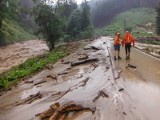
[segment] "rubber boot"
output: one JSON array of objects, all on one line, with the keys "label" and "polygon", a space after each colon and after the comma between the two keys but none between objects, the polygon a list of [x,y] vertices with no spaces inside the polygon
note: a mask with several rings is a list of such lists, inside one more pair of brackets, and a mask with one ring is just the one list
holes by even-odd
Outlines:
[{"label": "rubber boot", "polygon": [[121,58],[119,55],[118,57],[119,61]]}]

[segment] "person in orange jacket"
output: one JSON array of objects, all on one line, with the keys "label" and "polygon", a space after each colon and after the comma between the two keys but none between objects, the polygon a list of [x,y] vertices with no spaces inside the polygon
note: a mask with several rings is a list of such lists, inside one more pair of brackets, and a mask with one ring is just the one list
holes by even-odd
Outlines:
[{"label": "person in orange jacket", "polygon": [[135,43],[135,41],[133,36],[127,31],[126,30],[126,34],[125,32],[123,39],[122,40],[122,45],[123,47],[125,43],[125,45],[126,59],[130,59],[131,46],[132,42],[134,47]]},{"label": "person in orange jacket", "polygon": [[[120,40],[120,34],[121,33],[117,32],[115,37],[114,40],[114,52],[115,50],[114,56],[114,60],[117,60],[117,58],[120,59],[121,59],[120,54],[120,43],[121,45]],[[118,52],[118,56],[116,58],[116,53]]]}]

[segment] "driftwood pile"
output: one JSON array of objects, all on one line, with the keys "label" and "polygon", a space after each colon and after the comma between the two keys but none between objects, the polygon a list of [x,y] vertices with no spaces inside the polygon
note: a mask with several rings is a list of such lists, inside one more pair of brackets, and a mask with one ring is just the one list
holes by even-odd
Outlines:
[{"label": "driftwood pile", "polygon": [[56,104],[51,105],[49,109],[43,112],[36,115],[37,116],[41,119],[44,119],[49,118],[49,120],[64,120],[67,116],[69,112],[84,111],[84,110],[91,111],[93,113],[95,112],[96,108],[93,108],[85,107],[81,105],[76,104],[72,102],[70,102],[66,104],[61,106],[60,105],[59,103],[54,103]]}]

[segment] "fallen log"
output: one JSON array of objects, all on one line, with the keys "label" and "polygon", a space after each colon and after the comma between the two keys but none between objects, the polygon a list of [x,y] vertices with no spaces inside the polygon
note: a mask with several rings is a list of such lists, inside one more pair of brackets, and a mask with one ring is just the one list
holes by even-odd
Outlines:
[{"label": "fallen log", "polygon": [[58,76],[68,74],[68,71],[65,71],[61,72],[57,74]]},{"label": "fallen log", "polygon": [[25,82],[25,83],[29,83],[30,84],[34,82],[33,80],[28,80],[26,81]]},{"label": "fallen log", "polygon": [[97,96],[92,100],[93,102],[97,101],[100,97],[104,97],[109,98],[109,94],[108,96],[103,90],[100,90]]},{"label": "fallen log", "polygon": [[38,99],[42,98],[42,93],[41,95],[39,91],[38,93],[37,93],[33,95],[31,95],[25,99],[22,100],[18,102],[16,102],[15,106],[16,104],[16,106],[27,103],[28,104],[30,104],[34,101]]},{"label": "fallen log", "polygon": [[129,64],[128,65],[126,68],[128,68],[128,67],[136,69],[137,67],[133,65]]},{"label": "fallen log", "polygon": [[91,46],[91,49],[96,50],[102,50],[100,48],[93,46]]},{"label": "fallen log", "polygon": [[33,85],[36,86],[38,85],[46,82],[46,80],[45,80],[38,82]]},{"label": "fallen log", "polygon": [[50,118],[49,120],[60,120],[58,119],[62,117],[61,116],[65,113],[71,112],[74,111],[88,110],[92,112],[93,113],[94,113],[96,109],[94,108],[95,109],[91,108],[93,109],[85,107],[84,107],[80,105],[76,105],[76,104],[71,102],[69,103],[68,103],[64,105],[63,106],[58,108],[53,114]]},{"label": "fallen log", "polygon": [[87,63],[91,62],[95,62],[99,60],[96,58],[91,58],[89,59],[88,59],[76,62],[73,62],[72,61],[71,66],[75,66]]},{"label": "fallen log", "polygon": [[47,75],[47,78],[52,78],[52,79],[57,81],[57,76],[55,75]]},{"label": "fallen log", "polygon": [[62,64],[69,64],[71,62],[69,61],[64,61],[66,62],[62,62]]},{"label": "fallen log", "polygon": [[36,116],[37,116],[41,119],[45,119],[51,117],[56,110],[60,107],[59,103],[54,103],[56,104],[52,104],[49,109],[41,113],[36,114]]}]

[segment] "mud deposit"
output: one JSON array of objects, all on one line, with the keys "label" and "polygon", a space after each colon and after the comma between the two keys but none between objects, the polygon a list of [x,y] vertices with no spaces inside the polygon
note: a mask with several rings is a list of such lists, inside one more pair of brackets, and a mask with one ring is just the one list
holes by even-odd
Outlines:
[{"label": "mud deposit", "polygon": [[146,53],[155,57],[160,58],[160,45],[146,44],[140,43],[136,43],[136,47],[140,50],[141,50]]},{"label": "mud deposit", "polygon": [[31,41],[26,41],[18,43],[15,43],[15,44],[2,47],[0,47],[0,73],[4,72],[4,71],[8,70],[12,67],[24,62],[26,60],[29,58],[46,53],[48,50],[48,48],[44,42],[39,40],[29,40]]},{"label": "mud deposit", "polygon": [[[126,61],[122,53],[122,60],[113,62],[112,51],[112,38],[107,37],[103,37],[94,41],[83,49],[78,50],[78,51],[53,65],[53,69],[47,69],[42,71],[38,74],[29,79],[20,83],[18,87],[14,88],[10,91],[4,95],[0,97],[0,119],[3,120],[40,120],[40,118],[45,118],[45,120],[160,120],[160,113],[159,115],[160,108],[160,89],[159,85],[160,71],[160,61],[142,53],[139,51],[134,50],[130,61]],[[137,63],[137,56],[143,57],[148,60],[146,63],[140,59]],[[148,64],[152,64],[155,69],[148,71],[147,66]],[[125,68],[127,64],[135,65],[136,68],[129,67]],[[144,66],[146,67],[140,73],[140,68]],[[75,65],[74,63],[80,63]]]}]

